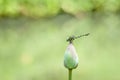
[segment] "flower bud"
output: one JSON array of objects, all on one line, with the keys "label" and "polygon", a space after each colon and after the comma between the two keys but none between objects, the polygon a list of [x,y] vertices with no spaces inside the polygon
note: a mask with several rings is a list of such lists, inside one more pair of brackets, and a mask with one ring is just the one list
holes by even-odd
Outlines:
[{"label": "flower bud", "polygon": [[75,69],[77,67],[78,63],[78,58],[75,48],[72,43],[70,43],[67,48],[64,55],[64,66],[69,69]]}]

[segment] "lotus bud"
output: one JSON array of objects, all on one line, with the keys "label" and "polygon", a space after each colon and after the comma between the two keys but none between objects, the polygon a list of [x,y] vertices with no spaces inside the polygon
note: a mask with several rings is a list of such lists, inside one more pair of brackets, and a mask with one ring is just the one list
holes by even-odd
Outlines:
[{"label": "lotus bud", "polygon": [[77,36],[71,36],[65,41],[69,42],[69,44],[65,52],[64,57],[64,65],[67,69],[68,67],[69,72],[69,76],[68,80],[72,80],[72,69],[75,69],[78,65],[78,58],[75,48],[72,43],[75,39],[85,36],[88,36],[90,34],[88,33],[83,35],[82,35],[75,37]]},{"label": "lotus bud", "polygon": [[75,69],[78,65],[78,58],[75,48],[72,43],[70,43],[67,48],[64,55],[64,66],[69,69]]}]

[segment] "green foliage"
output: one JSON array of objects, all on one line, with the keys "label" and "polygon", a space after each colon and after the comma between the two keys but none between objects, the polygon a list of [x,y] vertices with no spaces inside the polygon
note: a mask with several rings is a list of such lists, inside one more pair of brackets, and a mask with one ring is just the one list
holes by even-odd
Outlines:
[{"label": "green foliage", "polygon": [[118,0],[11,0],[13,1],[9,0],[0,0],[0,16],[12,16],[12,17],[20,15],[28,16],[33,17],[45,17],[54,16],[58,14],[62,11],[66,12],[64,13],[68,13],[74,15],[75,15],[79,13],[86,12],[86,13],[94,11],[97,12],[102,12],[109,13],[107,12],[115,13],[119,11],[120,9],[120,1]]},{"label": "green foliage", "polygon": [[120,7],[120,1],[118,0],[108,0],[104,3],[104,7],[105,11],[112,12],[114,12],[119,11]]},{"label": "green foliage", "polygon": [[11,0],[0,0],[0,9],[1,7],[0,11],[0,15],[3,16],[17,16],[19,13],[19,8],[20,8],[17,0],[9,1]]},{"label": "green foliage", "polygon": [[22,12],[23,11],[22,13],[27,16],[31,16],[35,17],[33,16],[40,17],[44,17],[56,15],[59,11],[60,9],[60,5],[58,0],[36,0],[32,1],[32,0],[31,1],[27,0],[22,3],[23,8]]}]

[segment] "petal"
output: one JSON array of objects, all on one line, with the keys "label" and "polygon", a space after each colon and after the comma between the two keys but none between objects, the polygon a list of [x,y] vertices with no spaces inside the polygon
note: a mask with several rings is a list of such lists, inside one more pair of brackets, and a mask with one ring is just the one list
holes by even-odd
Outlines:
[{"label": "petal", "polygon": [[75,49],[73,45],[71,44],[69,44],[65,52],[64,59],[64,65],[66,68],[73,69],[77,67],[78,63],[78,57]]}]

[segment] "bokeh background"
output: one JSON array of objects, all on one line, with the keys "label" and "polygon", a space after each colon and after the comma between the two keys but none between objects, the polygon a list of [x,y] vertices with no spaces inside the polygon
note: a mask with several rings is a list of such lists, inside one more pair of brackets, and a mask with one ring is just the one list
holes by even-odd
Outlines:
[{"label": "bokeh background", "polygon": [[64,67],[63,63],[64,53],[68,44],[65,39],[74,34],[76,36],[87,33],[91,33],[88,37],[84,37],[74,41],[74,45],[77,51],[79,58],[79,65],[77,69],[73,70],[73,80],[120,80],[120,0],[0,0],[0,80],[68,80],[68,70]]}]

